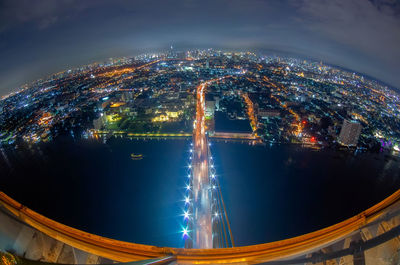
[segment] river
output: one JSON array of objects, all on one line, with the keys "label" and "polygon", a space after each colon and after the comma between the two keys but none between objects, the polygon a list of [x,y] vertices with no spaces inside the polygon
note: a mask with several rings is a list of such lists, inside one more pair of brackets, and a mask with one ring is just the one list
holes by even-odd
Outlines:
[{"label": "river", "polygon": [[[132,140],[120,138],[109,139],[106,144],[95,140],[76,140],[61,138],[49,143],[43,143],[30,147],[2,148],[0,154],[0,189],[23,204],[48,217],[70,226],[103,236],[131,242],[162,246],[183,247],[184,243],[181,232],[184,189],[186,184],[189,159],[190,140]],[[350,217],[385,198],[400,187],[400,160],[379,154],[352,154],[327,150],[317,151],[293,145],[267,146],[255,146],[239,143],[212,142],[211,148],[231,224],[236,245],[242,245],[262,243],[294,236],[319,229]],[[131,160],[130,153],[143,154],[142,160]]]}]

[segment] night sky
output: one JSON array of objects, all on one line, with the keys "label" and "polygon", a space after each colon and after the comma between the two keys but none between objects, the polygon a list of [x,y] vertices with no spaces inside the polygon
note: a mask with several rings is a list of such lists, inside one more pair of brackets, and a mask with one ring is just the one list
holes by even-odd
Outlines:
[{"label": "night sky", "polygon": [[312,58],[367,74],[396,87],[400,87],[400,1],[395,0],[198,0],[55,0],[0,0],[0,95],[4,95],[25,83],[58,71],[82,65],[112,57],[129,56],[148,51],[164,50],[171,45],[178,48],[212,48],[262,50],[270,52],[296,54],[302,57]]}]

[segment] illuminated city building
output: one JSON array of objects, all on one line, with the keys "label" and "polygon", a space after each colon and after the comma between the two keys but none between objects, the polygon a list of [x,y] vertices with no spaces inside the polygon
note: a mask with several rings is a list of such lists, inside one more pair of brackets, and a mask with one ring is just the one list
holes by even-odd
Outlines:
[{"label": "illuminated city building", "polygon": [[356,146],[361,132],[362,127],[360,123],[355,121],[344,120],[339,136],[339,141],[342,145],[351,146]]},{"label": "illuminated city building", "polygon": [[215,103],[217,102],[210,100],[206,100],[206,107],[205,114],[207,118],[212,118],[214,117],[215,107]]}]

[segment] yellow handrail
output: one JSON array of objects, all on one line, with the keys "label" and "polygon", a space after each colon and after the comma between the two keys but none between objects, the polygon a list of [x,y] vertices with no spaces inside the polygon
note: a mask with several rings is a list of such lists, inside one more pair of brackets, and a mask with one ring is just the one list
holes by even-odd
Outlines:
[{"label": "yellow handrail", "polygon": [[59,241],[81,250],[119,262],[124,262],[142,260],[152,258],[158,258],[166,256],[174,256],[177,260],[190,263],[205,264],[247,262],[253,263],[258,262],[264,262],[282,258],[301,255],[325,245],[336,241],[345,237],[358,230],[363,226],[375,220],[384,213],[387,208],[400,201],[400,190],[397,191],[382,201],[361,213],[337,224],[303,235],[279,241],[262,244],[239,247],[216,249],[192,249],[161,247],[125,242],[107,238],[92,234],[67,226],[45,217],[26,207],[11,198],[4,193],[0,191],[0,204],[11,212],[15,217],[43,233]]}]

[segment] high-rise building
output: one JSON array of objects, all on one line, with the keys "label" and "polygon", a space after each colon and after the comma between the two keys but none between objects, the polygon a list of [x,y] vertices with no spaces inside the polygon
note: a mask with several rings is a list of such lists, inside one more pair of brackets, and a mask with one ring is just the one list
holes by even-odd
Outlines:
[{"label": "high-rise building", "polygon": [[215,105],[215,109],[218,110],[219,110],[219,106],[220,98],[219,96],[214,96]]},{"label": "high-rise building", "polygon": [[355,121],[344,120],[342,127],[340,132],[338,141],[343,145],[350,146],[356,146],[361,132],[362,126],[359,122]]},{"label": "high-rise building", "polygon": [[206,109],[205,107],[205,116],[209,118],[213,118],[214,117],[215,109],[216,102],[212,100],[206,100],[205,105]]}]

